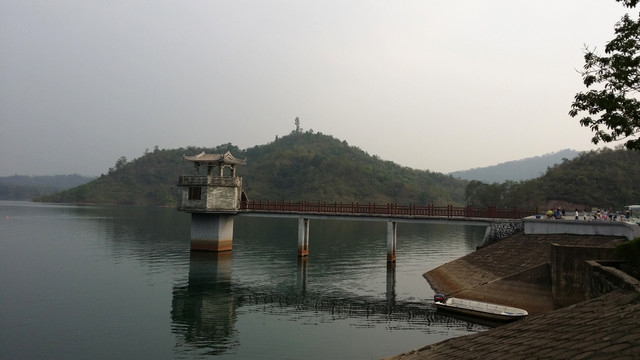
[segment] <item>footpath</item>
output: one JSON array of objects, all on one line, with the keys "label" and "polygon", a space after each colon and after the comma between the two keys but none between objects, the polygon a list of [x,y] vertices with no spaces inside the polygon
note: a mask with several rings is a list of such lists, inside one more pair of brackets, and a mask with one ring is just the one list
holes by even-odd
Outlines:
[{"label": "footpath", "polygon": [[624,240],[618,237],[557,234],[527,235],[520,233],[479,249],[473,253],[427,272],[424,276],[435,290],[446,295],[499,303],[522,308],[531,313],[527,318],[480,333],[454,338],[389,358],[406,360],[491,358],[498,359],[613,359],[640,359],[640,292],[640,281],[635,291],[615,291],[604,296],[560,309],[554,309],[548,272],[550,244],[611,247]]}]

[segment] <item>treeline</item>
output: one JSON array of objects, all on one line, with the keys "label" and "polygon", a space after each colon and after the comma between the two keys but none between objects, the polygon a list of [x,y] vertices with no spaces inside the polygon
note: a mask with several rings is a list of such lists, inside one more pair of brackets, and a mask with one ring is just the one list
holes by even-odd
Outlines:
[{"label": "treeline", "polygon": [[465,191],[465,202],[475,207],[484,207],[488,205],[495,205],[500,207],[545,208],[561,205],[583,209],[593,207],[620,210],[626,205],[640,203],[640,153],[619,148],[615,150],[606,148],[583,153],[571,160],[566,160],[547,169],[546,173],[539,178],[518,182],[511,181],[489,184],[477,181],[471,181]]},{"label": "treeline", "polygon": [[266,145],[253,147],[246,151],[247,165],[244,170],[247,193],[250,198],[265,200],[299,200],[337,202],[357,202],[435,204],[463,204],[466,181],[455,179],[451,176],[408,168],[389,161],[385,161],[343,141],[321,133],[305,132],[288,135]]},{"label": "treeline", "polygon": [[588,208],[595,207],[619,209],[626,205],[640,202],[640,153],[621,149],[605,149],[583,153],[574,158],[549,167],[542,176],[530,180],[487,183],[457,179],[449,175],[412,169],[378,158],[331,136],[310,131],[293,133],[268,143],[243,150],[232,144],[225,144],[211,148],[190,147],[168,150],[155,149],[132,161],[121,157],[109,171],[93,181],[55,194],[39,197],[37,201],[78,203],[134,204],[160,206],[175,206],[180,195],[177,183],[179,176],[193,173],[192,165],[182,159],[182,155],[194,155],[204,151],[208,153],[223,153],[229,150],[235,157],[247,159],[247,165],[238,167],[237,174],[243,177],[244,190],[250,200],[379,203],[454,205],[458,206],[469,205],[479,208],[494,206],[502,208],[539,209],[560,206],[567,208]]},{"label": "treeline", "polygon": [[5,177],[0,177],[0,200],[30,200],[47,194],[51,194],[83,184],[92,180],[94,178],[74,174],[71,175],[35,176],[16,175]]},{"label": "treeline", "polygon": [[204,151],[208,153],[223,153],[229,150],[235,157],[247,159],[247,165],[238,167],[237,175],[242,176],[244,189],[250,199],[277,201],[319,201],[332,202],[442,204],[464,205],[464,192],[467,181],[456,179],[448,175],[413,169],[380,159],[331,136],[312,132],[295,132],[269,143],[243,150],[232,144],[225,144],[212,148],[189,147],[170,150],[155,149],[132,161],[121,156],[107,174],[86,184],[52,195],[41,197],[37,201],[52,202],[130,204],[175,206],[179,195],[177,183],[179,175],[192,174],[191,164],[182,159],[183,154],[194,155]]}]

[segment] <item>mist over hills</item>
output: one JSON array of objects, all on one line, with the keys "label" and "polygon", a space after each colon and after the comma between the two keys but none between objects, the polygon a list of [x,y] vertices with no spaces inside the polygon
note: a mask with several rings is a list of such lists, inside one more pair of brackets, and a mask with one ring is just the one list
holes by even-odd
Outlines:
[{"label": "mist over hills", "polygon": [[48,194],[52,194],[63,190],[72,188],[88,182],[96,178],[94,177],[89,177],[76,174],[70,175],[33,176],[16,175],[4,177],[0,177],[0,200],[28,200]]},{"label": "mist over hills", "polygon": [[519,181],[533,179],[544,175],[547,171],[549,167],[562,163],[564,159],[571,160],[577,157],[581,152],[569,149],[565,149],[559,151],[539,156],[506,162],[491,166],[458,171],[448,173],[455,178],[467,180],[476,180],[488,183],[501,183],[507,181]]}]

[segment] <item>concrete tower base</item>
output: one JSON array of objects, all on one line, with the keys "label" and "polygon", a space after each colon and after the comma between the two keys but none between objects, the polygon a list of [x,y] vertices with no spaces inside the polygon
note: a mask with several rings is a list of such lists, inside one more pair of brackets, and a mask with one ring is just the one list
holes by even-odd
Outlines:
[{"label": "concrete tower base", "polygon": [[232,250],[233,230],[233,221],[234,215],[230,214],[193,213],[192,213],[191,218],[191,251],[208,251],[219,252]]}]

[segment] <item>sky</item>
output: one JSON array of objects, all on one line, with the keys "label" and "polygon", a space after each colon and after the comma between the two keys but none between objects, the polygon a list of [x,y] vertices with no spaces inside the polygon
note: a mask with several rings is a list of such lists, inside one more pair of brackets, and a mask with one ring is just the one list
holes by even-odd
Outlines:
[{"label": "sky", "polygon": [[173,149],[191,146],[212,147],[229,142],[243,149],[265,144],[294,131],[297,116],[303,129],[333,136],[382,159],[417,169],[446,173],[547,154],[564,149],[592,150],[591,131],[567,114],[576,93],[585,90],[580,74],[585,46],[602,50],[614,34],[614,24],[629,10],[613,0],[450,0],[446,1],[418,0],[394,1],[360,0],[321,1],[215,0],[0,0],[0,176],[72,174],[95,176],[106,173],[122,155],[130,161],[143,155],[146,149]]}]

